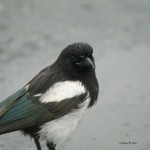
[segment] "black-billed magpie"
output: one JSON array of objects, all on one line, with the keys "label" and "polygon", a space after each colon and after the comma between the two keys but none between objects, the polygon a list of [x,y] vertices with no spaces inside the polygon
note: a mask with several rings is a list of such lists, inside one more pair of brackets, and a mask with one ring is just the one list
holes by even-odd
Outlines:
[{"label": "black-billed magpie", "polygon": [[92,107],[95,103],[97,101],[99,88],[98,82],[95,73],[95,65],[93,55],[92,56],[93,51],[92,47],[88,44],[84,43],[77,43],[70,45],[63,49],[58,58],[52,65],[47,67],[37,74],[33,79],[17,92],[10,96],[0,103],[0,134],[3,134],[15,131],[20,130],[25,134],[30,135],[34,140],[36,144],[38,150],[41,150],[41,148],[39,140],[45,140],[49,150],[55,150],[57,145],[61,144],[68,140],[79,123],[88,108]]}]

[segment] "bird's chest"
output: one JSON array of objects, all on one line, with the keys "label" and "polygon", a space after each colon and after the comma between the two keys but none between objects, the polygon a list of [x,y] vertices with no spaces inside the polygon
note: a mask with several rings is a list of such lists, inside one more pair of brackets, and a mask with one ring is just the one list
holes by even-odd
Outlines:
[{"label": "bird's chest", "polygon": [[73,112],[66,115],[60,118],[49,122],[43,125],[40,131],[40,135],[41,139],[44,139],[48,141],[51,141],[58,145],[63,143],[67,140],[69,139],[73,132],[76,128],[84,115],[86,112],[90,99],[88,97],[87,100],[81,105],[83,106],[79,108],[81,109],[75,110]]}]

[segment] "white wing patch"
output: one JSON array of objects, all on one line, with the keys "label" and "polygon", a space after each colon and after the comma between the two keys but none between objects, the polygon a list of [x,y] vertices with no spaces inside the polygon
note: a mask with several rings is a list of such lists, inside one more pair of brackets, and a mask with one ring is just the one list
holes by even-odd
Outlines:
[{"label": "white wing patch", "polygon": [[66,81],[62,82],[59,82],[55,84],[46,91],[46,93],[41,96],[40,101],[44,103],[52,102],[56,101],[58,102],[64,99],[68,98],[72,98],[72,97],[80,95],[86,92],[86,89],[85,88],[80,81]]},{"label": "white wing patch", "polygon": [[25,86],[24,89],[27,91],[29,87],[29,84]]},{"label": "white wing patch", "polygon": [[38,97],[44,95],[41,93],[39,93],[33,96],[34,97]]}]

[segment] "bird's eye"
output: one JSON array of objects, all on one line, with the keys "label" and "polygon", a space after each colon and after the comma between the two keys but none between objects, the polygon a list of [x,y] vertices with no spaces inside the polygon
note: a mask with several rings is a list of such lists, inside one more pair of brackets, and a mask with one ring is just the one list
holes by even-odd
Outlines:
[{"label": "bird's eye", "polygon": [[80,59],[82,60],[86,58],[85,56],[81,56]]},{"label": "bird's eye", "polygon": [[77,61],[77,58],[75,56],[72,56],[72,61],[75,61],[73,62]]}]

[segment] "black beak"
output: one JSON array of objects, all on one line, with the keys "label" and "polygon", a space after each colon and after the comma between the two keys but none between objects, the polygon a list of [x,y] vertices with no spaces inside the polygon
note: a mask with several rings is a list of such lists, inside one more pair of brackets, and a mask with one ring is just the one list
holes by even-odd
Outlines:
[{"label": "black beak", "polygon": [[95,68],[95,66],[92,60],[88,57],[84,58],[84,60],[78,63],[76,63],[77,65],[83,67],[90,68],[92,68],[90,69]]}]

